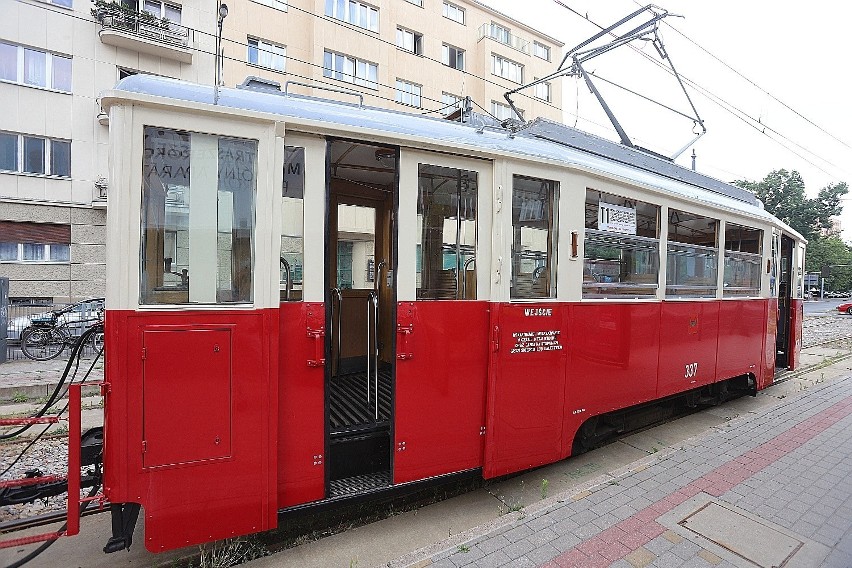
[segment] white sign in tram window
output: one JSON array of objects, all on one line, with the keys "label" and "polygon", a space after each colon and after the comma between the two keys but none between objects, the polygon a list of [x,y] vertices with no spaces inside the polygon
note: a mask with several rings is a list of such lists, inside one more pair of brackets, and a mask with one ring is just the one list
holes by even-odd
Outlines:
[{"label": "white sign in tram window", "polygon": [[622,234],[637,235],[637,222],[636,209],[603,202],[599,202],[598,230]]}]

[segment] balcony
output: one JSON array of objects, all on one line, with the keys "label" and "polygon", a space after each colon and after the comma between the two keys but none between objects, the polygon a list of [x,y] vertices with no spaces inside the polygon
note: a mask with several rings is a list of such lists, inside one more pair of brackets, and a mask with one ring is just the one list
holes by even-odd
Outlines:
[{"label": "balcony", "polygon": [[479,30],[479,39],[488,38],[510,47],[525,54],[530,54],[530,42],[516,36],[507,30],[494,25],[486,23],[481,26]]},{"label": "balcony", "polygon": [[168,20],[155,17],[146,12],[123,10],[107,10],[94,13],[95,18],[103,25],[98,35],[103,43],[185,63],[191,63],[193,54],[190,48],[193,38],[192,30]]}]

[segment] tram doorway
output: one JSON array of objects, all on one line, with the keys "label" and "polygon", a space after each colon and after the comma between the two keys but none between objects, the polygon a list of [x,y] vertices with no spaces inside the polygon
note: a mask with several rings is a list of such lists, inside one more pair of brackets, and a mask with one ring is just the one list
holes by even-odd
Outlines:
[{"label": "tram doorway", "polygon": [[793,317],[792,302],[794,295],[793,274],[794,270],[793,261],[793,250],[796,243],[789,237],[782,234],[781,239],[778,279],[778,302],[776,344],[776,368],[786,368],[790,366],[790,351],[791,318]]},{"label": "tram doorway", "polygon": [[396,208],[398,149],[342,140],[333,140],[328,142],[328,228],[325,247],[327,340],[326,393],[327,495],[331,498],[390,485],[391,480],[392,456],[391,433],[394,408],[394,337],[396,291],[393,217]]}]

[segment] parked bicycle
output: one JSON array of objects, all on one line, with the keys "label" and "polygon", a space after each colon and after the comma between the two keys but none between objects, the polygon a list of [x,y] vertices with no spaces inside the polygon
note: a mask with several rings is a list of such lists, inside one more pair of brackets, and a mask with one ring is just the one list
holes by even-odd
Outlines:
[{"label": "parked bicycle", "polygon": [[[30,325],[21,332],[20,339],[21,350],[25,356],[31,359],[42,361],[53,359],[61,354],[67,346],[73,346],[85,329],[103,323],[103,301],[98,299],[79,303],[60,309],[30,317]],[[104,348],[104,335],[102,331],[89,336],[86,346],[98,354]]]}]

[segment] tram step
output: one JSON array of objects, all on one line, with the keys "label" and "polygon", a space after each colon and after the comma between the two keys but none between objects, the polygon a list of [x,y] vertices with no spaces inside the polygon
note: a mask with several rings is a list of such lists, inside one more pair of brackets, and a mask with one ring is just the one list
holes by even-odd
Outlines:
[{"label": "tram step", "polygon": [[390,486],[390,471],[382,471],[373,473],[355,476],[342,479],[334,480],[330,481],[330,498],[339,497],[344,495],[355,494]]}]

